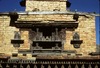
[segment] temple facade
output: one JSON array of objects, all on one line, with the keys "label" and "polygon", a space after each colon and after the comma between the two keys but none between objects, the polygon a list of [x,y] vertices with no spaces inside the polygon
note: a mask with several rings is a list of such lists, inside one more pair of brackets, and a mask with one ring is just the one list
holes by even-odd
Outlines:
[{"label": "temple facade", "polygon": [[[90,59],[90,57],[93,58],[99,58],[97,55],[95,56],[90,55],[94,52],[96,52],[96,41],[95,22],[95,16],[97,16],[93,13],[84,13],[76,11],[74,12],[70,11],[69,8],[71,4],[69,1],[63,0],[23,0],[19,3],[22,7],[26,7],[25,12],[16,12],[16,11],[0,13],[0,52],[1,58],[5,58],[9,57],[9,61],[10,63],[10,59],[15,59],[30,60],[30,59],[34,61],[40,59],[47,59],[51,60],[56,59],[63,59],[61,60],[68,59],[77,59],[81,58]],[[33,62],[36,64],[38,63]],[[49,65],[48,68],[50,65],[49,63]],[[64,62],[66,62],[65,60]],[[50,63],[52,63],[51,61]],[[35,64],[34,67],[35,68]],[[100,66],[100,63],[99,64]],[[58,66],[59,68],[59,65]]]}]

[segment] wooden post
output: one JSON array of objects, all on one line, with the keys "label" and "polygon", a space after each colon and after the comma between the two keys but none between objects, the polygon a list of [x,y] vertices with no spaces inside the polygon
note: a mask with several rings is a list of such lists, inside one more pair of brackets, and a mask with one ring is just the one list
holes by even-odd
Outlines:
[{"label": "wooden post", "polygon": [[37,68],[37,65],[34,65],[34,68]]},{"label": "wooden post", "polygon": [[76,63],[75,68],[78,68],[78,65]]},{"label": "wooden post", "polygon": [[65,68],[63,64],[61,67],[61,68]]},{"label": "wooden post", "polygon": [[84,63],[81,67],[81,68],[85,68]]},{"label": "wooden post", "polygon": [[71,68],[71,65],[69,64],[68,68]]},{"label": "wooden post", "polygon": [[30,65],[27,65],[27,68],[30,68]]},{"label": "wooden post", "polygon": [[41,64],[41,68],[44,68],[43,64],[42,66]]},{"label": "wooden post", "polygon": [[0,63],[0,68],[3,68],[1,64]]},{"label": "wooden post", "polygon": [[51,68],[50,64],[49,66],[48,64],[48,68]]},{"label": "wooden post", "polygon": [[56,64],[54,68],[58,68],[58,66]]},{"label": "wooden post", "polygon": [[97,66],[96,64],[94,68],[98,68],[98,64]]},{"label": "wooden post", "polygon": [[92,68],[91,64],[89,64],[88,68]]},{"label": "wooden post", "polygon": [[6,68],[10,68],[10,67],[7,63]]}]

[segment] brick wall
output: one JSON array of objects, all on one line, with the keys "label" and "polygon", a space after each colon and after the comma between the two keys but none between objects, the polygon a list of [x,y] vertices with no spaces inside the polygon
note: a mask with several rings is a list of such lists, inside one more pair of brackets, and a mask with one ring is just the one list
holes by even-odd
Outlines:
[{"label": "brick wall", "polygon": [[53,21],[51,20],[56,21],[76,21],[74,20],[73,19],[73,15],[69,15],[59,14],[48,14],[50,15],[44,14],[45,15],[41,14],[30,15],[32,14],[28,15],[20,15],[18,20],[23,21],[46,21],[50,20]]},{"label": "brick wall", "polygon": [[11,39],[15,38],[14,37],[14,31],[18,31],[19,30],[14,27],[10,27],[9,24],[10,26],[10,18],[7,16],[0,16],[0,53],[8,53],[6,54],[13,52],[14,49],[12,44],[11,43]]},{"label": "brick wall", "polygon": [[26,11],[66,11],[66,1],[26,1]]},{"label": "brick wall", "polygon": [[82,43],[80,48],[78,49],[72,48],[74,47],[70,44],[70,40],[71,40],[74,33],[74,31],[70,31],[66,31],[66,42],[65,49],[69,49],[70,50],[74,49],[78,51],[77,52],[81,54],[81,52],[84,56],[89,54],[91,52],[95,52],[96,50],[96,40],[95,27],[95,17],[91,16],[88,17],[90,18],[83,17],[85,16],[80,16],[79,20],[78,23],[79,21],[79,26],[78,27],[75,31],[76,33],[77,31],[80,35],[80,39],[83,40],[83,43]]}]

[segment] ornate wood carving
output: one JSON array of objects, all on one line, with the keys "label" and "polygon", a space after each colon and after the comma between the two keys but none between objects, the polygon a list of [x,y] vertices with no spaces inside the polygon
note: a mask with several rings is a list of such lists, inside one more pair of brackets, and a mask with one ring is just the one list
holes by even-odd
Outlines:
[{"label": "ornate wood carving", "polygon": [[21,40],[21,37],[19,32],[17,31],[15,31],[14,39],[11,40],[11,42],[14,46],[15,47],[19,47],[21,46],[19,45],[24,43],[24,40]]},{"label": "ornate wood carving", "polygon": [[80,48],[80,44],[83,43],[83,40],[80,40],[80,37],[78,33],[76,31],[73,36],[73,40],[71,40],[71,44],[73,44],[74,48]]}]

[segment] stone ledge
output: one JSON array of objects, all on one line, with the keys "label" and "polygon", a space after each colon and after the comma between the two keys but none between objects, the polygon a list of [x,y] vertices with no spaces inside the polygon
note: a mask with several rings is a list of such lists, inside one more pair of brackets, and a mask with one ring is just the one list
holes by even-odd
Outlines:
[{"label": "stone ledge", "polygon": [[[33,14],[31,15],[38,14],[66,14],[71,15],[76,14],[76,13],[76,12],[68,11],[40,11],[34,12],[30,12],[26,11],[28,12],[17,12],[17,14],[22,15],[29,15]],[[78,14],[80,15],[78,16],[84,16],[87,15],[85,16],[89,15],[96,16],[100,16],[100,14],[89,13],[85,12],[77,12],[77,13]],[[9,15],[9,12],[0,12],[0,16],[5,15]]]}]

